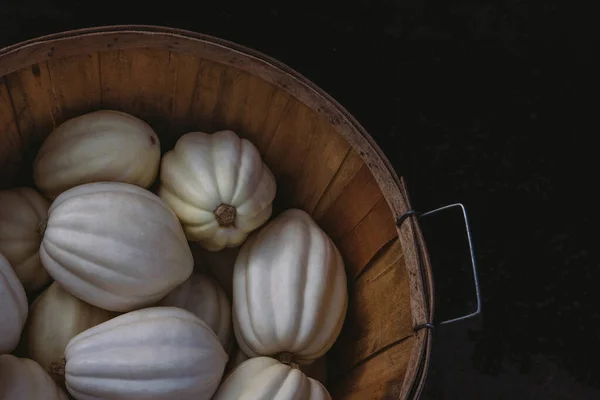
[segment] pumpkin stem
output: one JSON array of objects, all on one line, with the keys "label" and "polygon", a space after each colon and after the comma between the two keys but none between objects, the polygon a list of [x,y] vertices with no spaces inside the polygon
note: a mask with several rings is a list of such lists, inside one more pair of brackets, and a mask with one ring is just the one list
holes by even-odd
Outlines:
[{"label": "pumpkin stem", "polygon": [[49,374],[57,376],[64,377],[65,373],[66,360],[67,359],[63,358],[60,361],[56,362],[52,362],[49,367]]},{"label": "pumpkin stem", "polygon": [[286,352],[281,352],[283,353],[279,353],[276,357],[276,359],[282,363],[287,365],[295,369],[299,369],[299,365],[295,362],[294,361],[295,357],[292,353]]},{"label": "pumpkin stem", "polygon": [[48,219],[49,218],[44,218],[38,225],[36,228],[36,233],[38,233],[42,239],[44,235],[47,227]]},{"label": "pumpkin stem", "polygon": [[236,208],[230,205],[226,204],[220,204],[214,212],[217,221],[221,227],[226,227],[233,226],[235,221],[236,215]]}]

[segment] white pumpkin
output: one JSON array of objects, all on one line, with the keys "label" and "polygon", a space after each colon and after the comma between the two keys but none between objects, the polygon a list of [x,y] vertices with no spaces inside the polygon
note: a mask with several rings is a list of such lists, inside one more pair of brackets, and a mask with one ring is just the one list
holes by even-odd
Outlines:
[{"label": "white pumpkin", "polygon": [[49,370],[51,363],[63,357],[66,346],[70,339],[83,331],[117,316],[117,313],[104,310],[86,303],[64,290],[58,283],[54,282],[51,286],[42,293],[33,303],[30,309],[26,327],[24,334],[26,340],[28,357],[40,364],[44,369]]},{"label": "white pumpkin", "polygon": [[39,250],[41,239],[41,229],[47,214],[50,203],[40,194],[33,189],[24,187],[0,191],[0,251],[11,264],[24,287],[27,293],[32,293],[40,289],[52,280],[42,265],[39,256]]},{"label": "white pumpkin", "polygon": [[18,358],[12,355],[0,355],[0,399],[5,400],[67,400],[67,396],[57,385],[43,368],[33,360],[25,358]]},{"label": "white pumpkin", "polygon": [[0,354],[11,353],[17,346],[28,315],[28,307],[27,298],[24,290],[13,269],[4,256],[0,253]]},{"label": "white pumpkin", "polygon": [[156,178],[160,161],[160,146],[158,136],[148,124],[136,117],[122,112],[111,110],[101,110],[82,115],[68,120],[56,128],[45,140],[38,153],[34,163],[34,178],[36,186],[47,196],[52,199],[64,191],[81,184],[100,181],[116,181],[134,184],[146,188],[150,186]]},{"label": "white pumpkin", "polygon": [[224,349],[229,352],[231,348],[233,337],[233,333],[231,317],[231,302],[224,291],[215,280],[200,273],[193,273],[189,279],[169,293],[165,298],[160,301],[159,305],[164,306],[170,306],[182,308],[193,313],[203,321],[208,324],[218,337]]},{"label": "white pumpkin", "polygon": [[325,387],[317,381],[308,377],[300,370],[268,357],[251,358],[240,365],[226,378],[212,400],[294,400],[298,399],[307,400],[330,400],[331,398]]},{"label": "white pumpkin", "polygon": [[305,211],[291,209],[284,212],[247,240],[243,246],[235,264],[233,288],[233,319],[235,335],[241,350],[249,356],[277,356],[282,353],[291,354],[294,363],[307,364],[324,355],[331,347],[340,333],[346,314],[348,297],[346,275],[342,258],[338,250],[331,240]]},{"label": "white pumpkin", "polygon": [[138,400],[145,399],[164,400],[207,400],[211,398],[219,384],[228,358],[217,337],[208,325],[188,311],[173,307],[154,307],[135,311],[119,316],[85,331],[71,339],[66,348],[64,370],[67,390],[78,400],[115,400],[119,399]]},{"label": "white pumpkin", "polygon": [[208,250],[215,251],[228,247],[234,247],[243,243],[249,233],[261,226],[269,219],[276,190],[275,178],[264,162],[255,146],[246,139],[242,139],[233,132],[226,130],[209,134],[198,132],[191,132],[184,135],[177,141],[175,148],[163,157],[161,167],[161,183],[159,195],[176,213],[183,225],[187,238],[191,241],[197,241]]},{"label": "white pumpkin", "polygon": [[155,303],[190,276],[193,268],[193,258],[180,224],[175,215],[156,195],[135,185],[113,182],[100,182],[81,185],[64,192],[52,203],[48,215],[48,220],[40,250],[41,261],[52,277],[70,293],[88,303],[110,311],[128,311]]}]

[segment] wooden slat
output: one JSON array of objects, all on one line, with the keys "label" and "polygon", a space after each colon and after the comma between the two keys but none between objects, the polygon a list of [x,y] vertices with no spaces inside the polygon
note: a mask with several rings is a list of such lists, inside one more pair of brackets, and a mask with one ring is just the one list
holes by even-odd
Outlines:
[{"label": "wooden slat", "polygon": [[41,143],[57,125],[57,119],[59,119],[59,112],[54,94],[52,88],[52,84],[47,63],[38,65],[34,65],[30,68],[19,71],[6,77],[7,85],[12,97],[17,117],[17,122],[20,128],[23,138],[27,138],[28,142]]},{"label": "wooden slat", "polygon": [[[248,92],[248,87],[250,74],[241,70],[220,65],[223,70],[221,77],[217,102],[213,118],[215,121],[217,129],[227,129],[232,130],[238,133],[244,130],[242,116],[249,111],[249,102],[252,101],[252,94]],[[263,110],[256,110],[253,103],[251,111],[258,113]]]},{"label": "wooden slat", "polygon": [[282,119],[287,106],[291,98],[289,94],[281,90],[275,86],[261,79],[254,75],[249,75],[248,80],[248,98],[244,103],[246,106],[242,115],[240,125],[244,129],[239,133],[252,142],[264,157],[276,131]]},{"label": "wooden slat", "polygon": [[200,64],[198,77],[191,109],[191,120],[195,128],[192,130],[210,133],[220,128],[220,124],[216,122],[214,116],[219,98],[219,93],[221,89],[221,80],[225,69],[223,65],[212,61],[202,60]]},{"label": "wooden slat", "polygon": [[15,121],[15,114],[14,110],[8,89],[4,80],[0,80],[0,85],[0,178],[0,189],[5,189],[17,184],[21,167],[22,161],[21,157],[22,145],[21,137],[19,133],[19,129]]},{"label": "wooden slat", "polygon": [[345,321],[343,330],[332,351],[338,363],[349,367],[357,364],[373,353],[413,334],[408,277],[400,243],[397,239],[375,257],[351,288],[349,295],[349,311]]},{"label": "wooden slat", "polygon": [[113,51],[100,53],[100,71],[102,87],[102,105],[107,108],[118,109],[136,116],[150,124],[161,138],[161,148],[171,148],[175,140],[170,134],[173,111],[173,96],[175,89],[175,69],[171,61],[171,56],[169,50],[157,49],[133,49],[135,50]]},{"label": "wooden slat", "polygon": [[415,343],[415,338],[411,336],[361,364],[332,384],[328,388],[333,398],[341,400],[369,400],[396,399],[400,397],[409,359]]},{"label": "wooden slat", "polygon": [[177,137],[190,131],[197,130],[192,120],[192,106],[197,86],[201,60],[197,57],[181,53],[171,53],[171,59],[174,69],[174,87],[173,104],[172,127],[172,133]]},{"label": "wooden slat", "polygon": [[48,69],[51,81],[53,93],[60,116],[57,117],[57,123],[82,114],[96,110],[100,107],[101,101],[100,75],[99,64],[99,57],[97,53],[94,54],[75,56],[48,60]]},{"label": "wooden slat", "polygon": [[21,134],[21,152],[23,163],[23,169],[22,174],[28,184],[32,184],[32,166],[37,152],[43,141],[63,119],[55,94],[47,63],[35,65],[6,76],[6,82],[14,107],[16,118],[16,122]]},{"label": "wooden slat", "polygon": [[352,149],[350,149],[335,175],[326,188],[319,199],[312,213],[314,219],[320,220],[325,212],[331,205],[341,194],[346,187],[352,180],[364,164],[364,162],[357,152]]},{"label": "wooden slat", "polygon": [[271,167],[280,185],[284,185],[288,184],[290,179],[297,177],[302,169],[309,148],[318,122],[318,118],[315,113],[303,104],[296,101],[291,101],[288,105],[283,117],[279,124],[269,147],[264,157],[266,161]]},{"label": "wooden slat", "polygon": [[353,230],[341,239],[336,241],[336,244],[342,253],[346,262],[346,268],[347,274],[351,277],[356,277],[373,257],[384,245],[397,236],[397,231],[391,211],[386,201],[382,198],[377,204],[357,225]]},{"label": "wooden slat", "polygon": [[366,165],[363,164],[360,169],[354,176],[337,198],[322,215],[321,217],[316,220],[334,241],[343,237],[353,230],[383,197],[381,192],[373,176]]},{"label": "wooden slat", "polygon": [[294,187],[292,191],[292,196],[297,200],[300,207],[310,213],[313,211],[320,197],[335,175],[350,149],[348,142],[343,139],[328,122],[320,119],[317,126],[298,178],[294,180]]},{"label": "wooden slat", "polygon": [[121,110],[125,112],[133,112],[132,102],[133,100],[128,94],[124,83],[127,79],[131,68],[128,60],[125,55],[125,51],[104,51],[99,53],[99,65],[101,84],[101,101],[104,108]]}]

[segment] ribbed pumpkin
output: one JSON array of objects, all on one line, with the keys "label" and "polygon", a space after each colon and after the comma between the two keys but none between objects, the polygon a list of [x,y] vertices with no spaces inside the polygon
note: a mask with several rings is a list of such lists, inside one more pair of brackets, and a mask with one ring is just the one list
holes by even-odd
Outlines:
[{"label": "ribbed pumpkin", "polygon": [[0,399],[5,400],[67,400],[66,394],[55,383],[49,375],[41,366],[31,359],[21,358],[6,354],[7,355],[0,355]]},{"label": "ribbed pumpkin", "polygon": [[20,339],[21,333],[26,321],[28,313],[28,306],[26,294],[21,284],[11,266],[4,256],[0,253],[0,354],[9,353],[15,349]]},{"label": "ribbed pumpkin", "polygon": [[119,399],[138,400],[146,399],[163,400],[210,400],[219,384],[228,358],[217,337],[208,325],[188,311],[174,307],[153,307],[127,313],[89,329],[76,336],[68,343],[63,362],[53,365],[53,371],[64,372],[67,390],[78,400],[115,400]]},{"label": "ribbed pumpkin", "polygon": [[248,234],[265,223],[271,215],[273,201],[276,191],[276,183],[273,175],[262,159],[256,147],[249,141],[241,138],[231,130],[225,130],[209,134],[201,132],[191,132],[184,135],[177,141],[174,149],[166,154],[162,159],[160,176],[161,178],[160,197],[171,206],[182,222],[184,229],[189,240],[198,242],[208,250],[215,251],[240,245],[246,238]]},{"label": "ribbed pumpkin", "polygon": [[66,346],[70,339],[83,331],[117,316],[119,314],[98,308],[83,301],[64,290],[58,283],[54,282],[51,286],[42,293],[33,303],[31,307],[24,335],[27,346],[27,355],[48,371],[50,364],[63,356]]},{"label": "ribbed pumpkin", "polygon": [[321,400],[332,399],[323,385],[317,381],[308,377],[298,369],[281,363],[274,359],[266,357],[258,357],[247,360],[236,368],[224,381],[221,385],[213,400],[294,400],[298,399],[307,400]]},{"label": "ribbed pumpkin", "polygon": [[153,183],[157,175],[160,159],[160,148],[158,136],[148,124],[135,116],[115,110],[100,110],[69,119],[56,128],[45,140],[37,155],[34,165],[34,175],[35,183],[46,196],[53,199],[66,190],[81,184],[102,181],[114,181],[134,184],[146,188]]},{"label": "ribbed pumpkin", "polygon": [[175,215],[156,195],[135,185],[113,182],[98,182],[78,186],[62,193],[52,204],[49,211],[47,224],[40,250],[42,263],[57,282],[73,295],[97,307],[113,311],[127,311],[154,304],[191,275],[193,267],[193,258],[180,224]]},{"label": "ribbed pumpkin", "polygon": [[24,287],[27,293],[34,293],[48,283],[51,279],[47,272],[43,267],[39,255],[39,250],[41,239],[41,229],[47,214],[50,203],[41,195],[33,189],[24,187],[0,191],[0,251],[11,264]]},{"label": "ribbed pumpkin", "polygon": [[305,211],[297,209],[291,209],[282,213],[245,242],[237,258],[234,270],[233,301],[233,319],[235,335],[241,350],[252,358],[260,355],[278,357],[282,355],[298,364],[308,364],[325,354],[331,347],[340,333],[345,317],[348,301],[345,270],[341,255],[331,240]]},{"label": "ribbed pumpkin", "polygon": [[233,339],[233,333],[231,317],[231,303],[224,291],[215,280],[200,273],[194,273],[189,279],[169,293],[159,304],[163,306],[169,306],[178,307],[191,312],[207,324],[208,324],[218,337],[223,347],[228,353],[231,348]]}]

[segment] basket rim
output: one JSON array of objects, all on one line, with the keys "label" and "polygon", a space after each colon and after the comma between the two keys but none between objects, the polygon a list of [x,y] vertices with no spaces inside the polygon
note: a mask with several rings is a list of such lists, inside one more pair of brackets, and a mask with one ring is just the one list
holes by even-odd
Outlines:
[{"label": "basket rim", "polygon": [[[249,70],[291,94],[316,112],[324,116],[361,156],[373,174],[395,218],[412,209],[404,180],[399,177],[389,160],[371,136],[353,115],[324,90],[289,66],[257,50],[217,37],[188,30],[162,26],[137,24],[133,25],[110,25],[64,31],[33,38],[4,47],[0,49],[0,77],[52,58],[82,53],[80,47],[69,48],[68,42],[79,39],[94,42],[97,38],[94,51],[139,47],[163,47],[179,52],[187,48],[174,40],[187,41],[187,46],[201,45],[221,56],[234,53],[237,57],[223,60],[233,66]],[[431,267],[424,240],[417,221],[412,217],[397,229],[403,250],[416,261],[409,276],[412,299],[416,295],[420,297],[417,302],[411,301],[414,326],[432,321],[434,310],[433,281]],[[429,364],[431,348],[431,332],[427,328],[415,332],[417,343],[411,356],[399,399],[418,398],[422,391]],[[147,39],[147,45],[106,45],[101,38],[132,34],[140,40]],[[158,38],[174,41],[169,45],[151,41]]]}]

